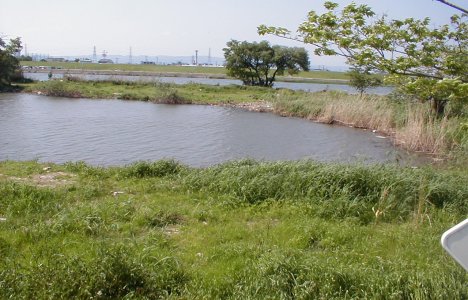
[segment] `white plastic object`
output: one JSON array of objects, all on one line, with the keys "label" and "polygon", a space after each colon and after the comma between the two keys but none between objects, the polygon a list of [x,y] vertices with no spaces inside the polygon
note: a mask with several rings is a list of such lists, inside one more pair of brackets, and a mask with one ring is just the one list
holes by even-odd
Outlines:
[{"label": "white plastic object", "polygon": [[468,219],[465,220],[448,230],[442,235],[441,239],[441,243],[444,248],[467,272],[468,270]]}]

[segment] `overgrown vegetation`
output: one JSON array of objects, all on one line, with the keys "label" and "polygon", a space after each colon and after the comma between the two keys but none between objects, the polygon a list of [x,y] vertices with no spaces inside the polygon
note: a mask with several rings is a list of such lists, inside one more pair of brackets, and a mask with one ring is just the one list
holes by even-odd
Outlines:
[{"label": "overgrown vegetation", "polygon": [[275,109],[277,113],[288,116],[296,116],[331,124],[335,123],[348,126],[375,130],[381,134],[393,137],[395,143],[409,150],[449,156],[457,155],[463,157],[467,157],[468,145],[466,141],[468,132],[465,127],[468,106],[464,105],[462,109],[455,107],[458,111],[456,115],[450,115],[453,106],[449,105],[444,118],[437,118],[432,114],[430,105],[404,100],[399,100],[400,94],[389,95],[385,97],[372,95],[366,95],[360,97],[339,92],[322,92],[305,95],[300,95],[287,91],[282,91],[275,102]]},{"label": "overgrown vegetation", "polygon": [[[274,299],[315,298],[383,298],[394,299],[409,298],[462,299],[468,297],[466,286],[467,273],[444,252],[439,243],[440,233],[466,217],[468,192],[466,172],[425,168],[419,169],[384,166],[339,165],[310,162],[289,162],[267,163],[248,161],[233,162],[202,169],[192,169],[172,161],[160,161],[152,163],[139,162],[126,167],[100,168],[78,163],[59,165],[46,164],[52,169],[44,171],[46,165],[35,162],[0,162],[0,298],[31,299],[77,298],[81,299],[238,298]],[[60,171],[74,175],[68,184],[54,187],[38,187],[30,178],[37,174]]]}]

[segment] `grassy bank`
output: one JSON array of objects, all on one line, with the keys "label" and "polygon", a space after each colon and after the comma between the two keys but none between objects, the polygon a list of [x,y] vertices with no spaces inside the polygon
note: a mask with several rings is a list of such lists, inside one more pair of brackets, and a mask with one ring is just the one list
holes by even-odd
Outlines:
[{"label": "grassy bank", "polygon": [[178,85],[174,84],[112,81],[100,82],[87,82],[71,78],[71,80],[55,80],[27,85],[25,91],[54,96],[135,100],[151,101],[156,103],[228,105],[261,111],[272,111],[281,115],[299,117],[326,123],[343,125],[374,130],[393,139],[395,143],[408,150],[424,152],[446,157],[455,154],[466,159],[468,147],[467,107],[456,117],[434,118],[431,114],[429,105],[388,97],[372,95],[360,96],[331,91],[311,93],[301,91],[279,90],[257,87],[233,86],[215,86],[196,84]]},{"label": "grassy bank", "polygon": [[268,101],[274,98],[275,93],[274,89],[255,87],[248,88],[240,86],[215,86],[196,84],[179,85],[175,84],[163,83],[126,82],[120,81],[84,81],[72,79],[63,81],[55,80],[44,82],[38,82],[26,87],[26,92],[40,92],[43,94],[53,96],[114,99],[152,101],[156,103],[184,103],[207,104],[223,104],[249,102],[253,102],[262,99]]},{"label": "grassy bank", "polygon": [[447,228],[466,218],[468,193],[466,172],[431,169],[417,169],[386,166],[343,166],[310,162],[284,163],[233,162],[204,169],[192,169],[171,161],[161,161],[153,163],[140,163],[118,168],[97,168],[78,163],[59,165],[41,164],[34,162],[0,162],[0,298],[29,299],[73,298],[102,299],[125,298],[218,299],[341,299],[345,298],[418,299],[462,299],[468,297],[466,285],[467,273],[444,253],[439,243],[440,236]]}]

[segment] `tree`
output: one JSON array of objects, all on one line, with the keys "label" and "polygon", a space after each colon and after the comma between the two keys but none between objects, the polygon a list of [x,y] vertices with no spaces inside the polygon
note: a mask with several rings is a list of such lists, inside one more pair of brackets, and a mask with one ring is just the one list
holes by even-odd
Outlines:
[{"label": "tree", "polygon": [[309,70],[308,54],[304,48],[290,48],[282,46],[272,46],[266,41],[249,43],[248,41],[241,42],[233,40],[227,43],[227,48],[223,49],[226,62],[226,67],[229,75],[242,80],[245,85],[251,85],[271,87],[277,75],[283,75],[286,70],[290,74],[298,73],[301,70]]},{"label": "tree", "polygon": [[360,93],[361,96],[370,88],[382,85],[382,80],[374,74],[371,74],[369,70],[355,67],[354,67],[347,73],[350,77],[350,85],[357,89]]},{"label": "tree", "polygon": [[16,54],[20,52],[22,48],[20,38],[11,39],[7,45],[4,40],[0,36],[0,87],[3,86],[10,85],[12,79],[19,68],[19,62],[17,58],[16,59]]},{"label": "tree", "polygon": [[396,20],[390,19],[386,16],[377,17],[370,7],[353,3],[338,11],[338,4],[331,2],[325,2],[326,12],[320,15],[313,11],[309,12],[307,20],[298,27],[298,36],[293,36],[290,31],[284,28],[270,27],[263,25],[259,26],[258,31],[260,35],[271,34],[300,41],[315,46],[315,55],[338,55],[346,58],[351,66],[389,74],[386,81],[394,83],[404,92],[414,96],[422,101],[432,101],[434,111],[442,115],[447,101],[456,101],[467,104],[468,84],[468,25],[464,20],[467,15],[454,15],[451,19],[451,24],[435,28],[430,25],[430,19],[417,20],[410,18],[403,20]]}]

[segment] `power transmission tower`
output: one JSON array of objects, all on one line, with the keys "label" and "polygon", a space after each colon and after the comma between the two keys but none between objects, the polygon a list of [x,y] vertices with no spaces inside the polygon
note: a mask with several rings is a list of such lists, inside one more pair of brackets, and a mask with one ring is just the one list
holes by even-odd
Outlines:
[{"label": "power transmission tower", "polygon": [[132,64],[133,57],[132,56],[132,47],[130,47],[129,50],[129,64]]},{"label": "power transmission tower", "polygon": [[97,61],[96,46],[94,46],[93,51],[93,58],[92,62],[94,63],[98,62]]}]

